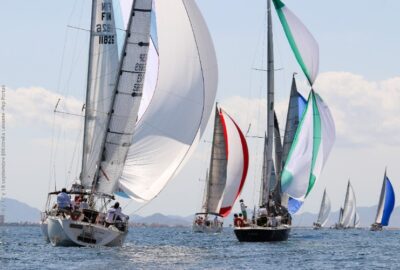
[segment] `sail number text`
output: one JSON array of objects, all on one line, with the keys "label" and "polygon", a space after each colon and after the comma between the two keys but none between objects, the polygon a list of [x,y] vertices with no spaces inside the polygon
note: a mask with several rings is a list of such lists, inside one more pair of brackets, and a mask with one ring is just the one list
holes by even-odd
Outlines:
[{"label": "sail number text", "polygon": [[112,3],[109,1],[104,1],[102,4],[102,9],[100,14],[100,19],[103,23],[96,24],[96,31],[99,35],[99,44],[114,44],[115,42],[114,28],[112,22]]}]

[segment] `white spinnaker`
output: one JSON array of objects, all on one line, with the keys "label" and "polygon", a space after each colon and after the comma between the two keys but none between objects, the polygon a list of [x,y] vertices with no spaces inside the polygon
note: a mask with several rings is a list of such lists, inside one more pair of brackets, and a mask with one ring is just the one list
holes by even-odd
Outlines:
[{"label": "white spinnaker", "polygon": [[354,225],[354,220],[356,212],[356,200],[354,191],[349,181],[347,188],[346,196],[343,211],[342,225],[345,227],[353,227]]},{"label": "white spinnaker", "polygon": [[228,216],[236,200],[240,193],[246,178],[248,167],[248,147],[245,138],[237,125],[234,121],[225,111],[221,109],[222,116],[224,120],[227,144],[228,149],[227,174],[225,189],[221,206],[220,213],[223,216]]},{"label": "white spinnaker", "polygon": [[148,201],[155,197],[182,166],[194,150],[204,132],[212,110],[216,94],[218,73],[215,51],[206,25],[203,18],[194,1],[190,0],[155,1],[159,55],[159,70],[157,86],[149,106],[137,126],[132,145],[129,150],[124,169],[120,181],[120,187],[128,196],[139,201]]},{"label": "white spinnaker", "polygon": [[[105,135],[108,118],[108,112],[110,111],[114,87],[119,65],[117,39],[115,27],[114,15],[112,5],[112,0],[98,0],[94,2],[93,10],[94,18],[92,27],[91,44],[89,62],[89,70],[86,111],[84,145],[82,161],[81,184],[87,188],[91,187],[94,179],[102,150],[101,148]],[[106,36],[107,42],[103,41]],[[103,13],[106,15],[104,18]]]},{"label": "white spinnaker", "polygon": [[108,194],[112,194],[118,187],[118,180],[121,176],[130,145],[131,146],[140,104],[142,97],[150,38],[150,32],[152,0],[135,0],[133,3],[131,20],[127,30],[129,34],[126,39],[117,81],[117,85],[107,128],[106,140],[105,140],[96,188],[97,191]]}]

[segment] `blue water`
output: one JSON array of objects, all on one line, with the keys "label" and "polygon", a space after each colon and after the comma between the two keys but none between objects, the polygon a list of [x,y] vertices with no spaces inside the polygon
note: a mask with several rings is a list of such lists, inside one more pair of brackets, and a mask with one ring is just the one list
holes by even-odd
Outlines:
[{"label": "blue water", "polygon": [[292,229],[291,235],[288,241],[277,243],[239,243],[236,239],[232,230],[226,227],[222,234],[212,235],[191,233],[190,228],[131,228],[124,246],[120,248],[77,248],[53,247],[42,239],[39,227],[0,227],[0,269],[126,269],[262,269],[400,269],[400,231],[371,232],[367,230],[347,230],[343,231],[331,230]]}]

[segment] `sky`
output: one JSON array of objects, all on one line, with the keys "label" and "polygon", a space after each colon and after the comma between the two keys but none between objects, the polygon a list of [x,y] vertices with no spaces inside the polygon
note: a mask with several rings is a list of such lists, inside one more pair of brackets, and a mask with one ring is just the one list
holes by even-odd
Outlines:
[{"label": "sky", "polygon": [[[400,189],[400,135],[400,84],[399,57],[400,36],[398,32],[400,3],[396,0],[359,0],[349,1],[285,0],[286,5],[297,15],[313,34],[320,46],[320,73],[314,86],[330,108],[336,124],[337,138],[332,152],[320,178],[304,204],[302,211],[317,213],[324,187],[331,199],[333,211],[343,204],[347,180],[351,180],[356,194],[358,206],[377,205],[385,166],[396,191]],[[88,29],[90,0],[41,0],[35,1],[3,0],[0,15],[2,39],[0,43],[0,84],[7,86],[7,196],[43,210],[47,192],[55,186],[49,179],[56,177],[58,189],[75,177],[79,167],[76,156],[80,156],[82,123],[77,116],[53,115],[54,107],[59,97],[63,97],[59,109],[80,114],[84,96],[87,64],[87,31],[74,28]],[[219,86],[217,98],[223,108],[235,119],[244,131],[251,124],[251,135],[263,135],[266,122],[266,75],[254,68],[265,68],[266,54],[265,28],[266,0],[197,0],[213,39],[219,66]],[[125,202],[125,211],[145,215],[159,212],[164,214],[191,215],[200,209],[203,194],[205,173],[209,162],[212,119],[203,140],[188,163],[155,200],[145,205],[134,202]],[[288,45],[275,13],[273,20],[276,63],[276,105],[280,122],[284,123],[292,73],[296,71],[300,91],[307,95],[307,85]],[[249,175],[241,197],[251,207],[258,202],[259,182],[261,167],[262,141],[248,138],[251,157]]]}]

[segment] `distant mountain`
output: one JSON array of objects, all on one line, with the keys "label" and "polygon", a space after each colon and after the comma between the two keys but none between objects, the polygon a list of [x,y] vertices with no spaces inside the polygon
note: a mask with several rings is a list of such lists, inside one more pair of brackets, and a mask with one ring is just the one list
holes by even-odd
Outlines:
[{"label": "distant mountain", "polygon": [[26,204],[10,198],[6,198],[4,199],[5,205],[5,222],[7,223],[18,222],[25,222],[38,223],[40,220],[40,215],[41,211]]},{"label": "distant mountain", "polygon": [[[6,208],[5,220],[7,223],[14,222],[27,222],[38,223],[40,220],[40,213],[41,211],[26,204],[10,198],[5,198],[5,210]],[[130,222],[148,225],[181,226],[191,226],[194,216],[192,215],[183,217],[174,215],[165,215],[158,213],[146,217],[142,217],[137,215],[130,215]],[[373,206],[371,207],[359,207],[357,208],[360,218],[360,227],[368,227],[374,222],[377,206]],[[293,216],[293,226],[312,226],[313,222],[315,222],[317,218],[317,214],[309,213],[308,212]],[[400,206],[397,206],[394,210],[390,220],[390,227],[400,227]],[[331,212],[327,225],[330,226],[336,223],[339,215],[339,211]],[[232,212],[224,221],[224,226],[228,226],[232,224],[233,216]],[[248,211],[249,218],[251,218],[251,211]]]}]

